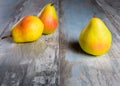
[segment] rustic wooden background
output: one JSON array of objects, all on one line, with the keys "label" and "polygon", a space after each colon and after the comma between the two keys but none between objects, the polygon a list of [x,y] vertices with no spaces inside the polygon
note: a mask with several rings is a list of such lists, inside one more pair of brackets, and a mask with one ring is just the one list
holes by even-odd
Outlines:
[{"label": "rustic wooden background", "polygon": [[[62,0],[60,7],[61,8],[60,12],[61,16],[61,23],[60,27],[62,34],[60,34],[60,57],[62,58],[61,63],[61,86],[120,86],[120,19],[120,1],[118,0],[72,0]],[[89,20],[93,15],[94,12],[96,12],[98,17],[100,17],[106,24],[109,28],[112,33],[113,39],[113,40],[111,48],[109,52],[101,56],[96,56],[98,57],[88,55],[81,50],[78,43],[78,39],[81,29],[86,25]]]},{"label": "rustic wooden background", "polygon": [[[12,26],[21,18],[26,15],[37,15],[46,3],[50,2],[54,2],[56,7],[59,18],[59,26],[57,30],[52,34],[48,35],[44,35],[38,40],[32,43],[15,44],[12,39],[8,39],[0,40],[0,86],[120,86],[120,22],[120,0],[0,0],[0,37],[9,34]],[[81,30],[86,24],[92,16],[95,11],[98,17],[100,17],[106,24],[109,28],[112,33],[113,39],[112,45],[110,51],[104,55],[95,57],[95,56],[88,55],[82,51],[78,43],[79,34]]]},{"label": "rustic wooden background", "polygon": [[[59,62],[58,58],[59,56],[59,38],[58,29],[56,32],[50,35],[44,35],[38,40],[32,43],[28,43],[18,44],[14,43],[11,39],[8,39],[0,40],[0,86],[59,86]],[[49,2],[50,2],[50,0],[0,0],[0,24],[0,36],[3,36],[9,34],[10,31],[12,26],[13,25],[21,18],[26,15],[37,15],[43,7],[43,6]],[[55,6],[58,10],[58,1],[54,0],[51,0],[55,3]]]}]

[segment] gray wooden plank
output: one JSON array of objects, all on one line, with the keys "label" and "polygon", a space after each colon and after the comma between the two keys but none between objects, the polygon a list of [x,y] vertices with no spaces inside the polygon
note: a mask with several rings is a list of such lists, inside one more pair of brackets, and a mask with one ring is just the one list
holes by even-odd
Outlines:
[{"label": "gray wooden plank", "polygon": [[20,11],[15,9],[19,9],[21,6],[23,2],[24,4],[25,0],[18,0],[20,1],[12,0],[7,1],[3,0],[0,0],[1,4],[0,2],[0,13],[1,11],[0,16],[0,37],[5,30],[6,29],[7,29],[10,22],[13,21],[12,16],[13,18],[16,14],[17,13]]},{"label": "gray wooden plank", "polygon": [[[111,18],[107,16],[111,16],[105,10],[101,9],[95,1],[96,0],[62,0],[60,4],[61,8],[60,9],[61,18],[60,25],[61,32],[60,30],[60,47],[61,67],[61,86],[119,86],[120,84],[120,58],[119,60],[120,54],[120,38],[119,31],[115,26],[117,25],[113,25]],[[78,42],[78,38],[81,30],[89,20],[92,16],[94,13],[95,12],[96,12],[98,17],[100,17],[106,24],[109,28],[112,33],[113,37],[113,42],[111,48],[109,52],[101,56],[98,56],[96,57],[85,54],[80,48]],[[102,0],[98,0],[100,1]]]},{"label": "gray wooden plank", "polygon": [[[44,35],[38,40],[32,43],[26,43],[20,44],[14,43],[11,39],[7,39],[1,40],[0,38],[0,86],[59,86],[59,43],[59,34],[57,29],[53,34],[48,35]],[[37,15],[44,5],[51,1],[47,0],[23,0],[19,1],[11,0],[2,0],[1,3],[6,3],[4,4],[9,5],[8,10],[6,6],[5,9],[4,8],[5,5],[0,4],[1,9],[3,9],[6,11],[1,14],[2,15],[4,15],[1,21],[0,22],[4,21],[5,24],[2,26],[5,26],[5,28],[1,29],[0,33],[2,37],[3,36],[9,34],[10,31],[12,26],[21,18],[26,15]],[[53,2],[54,2],[57,9],[58,11],[58,1],[54,0],[50,0]],[[9,12],[10,10],[10,14],[6,14],[6,12]],[[8,15],[10,17],[6,18],[4,18]]]}]

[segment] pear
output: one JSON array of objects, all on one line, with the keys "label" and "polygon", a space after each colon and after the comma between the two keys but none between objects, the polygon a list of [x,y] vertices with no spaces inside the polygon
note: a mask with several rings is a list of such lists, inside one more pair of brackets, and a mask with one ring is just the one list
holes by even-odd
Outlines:
[{"label": "pear", "polygon": [[81,47],[82,50],[89,54],[97,56],[97,55],[101,55],[106,53],[110,48],[112,41],[112,35],[110,31],[103,21],[99,18],[94,15],[90,20],[88,23],[82,30],[79,37],[79,43]]},{"label": "pear", "polygon": [[[42,34],[44,28],[44,24],[42,22],[38,17],[30,15],[23,17],[22,19],[15,24],[12,28],[10,36],[12,37],[13,41],[16,42],[20,42],[18,43],[23,42],[31,42],[37,40]],[[9,36],[5,36],[3,37],[1,38],[3,39],[7,37],[9,37]]]},{"label": "pear", "polygon": [[38,15],[38,16],[41,20],[43,22],[44,26],[43,34],[49,34],[53,33],[56,29],[58,25],[58,18],[55,7],[54,8],[54,4],[50,3],[46,4],[42,10]]}]

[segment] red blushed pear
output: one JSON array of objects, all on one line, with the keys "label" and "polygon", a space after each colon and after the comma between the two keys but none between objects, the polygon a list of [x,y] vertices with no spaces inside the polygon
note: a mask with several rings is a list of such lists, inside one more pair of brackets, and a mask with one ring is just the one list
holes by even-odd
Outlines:
[{"label": "red blushed pear", "polygon": [[53,3],[47,3],[49,4],[45,5],[41,12],[40,12],[38,16],[41,20],[43,22],[44,26],[43,34],[51,34],[52,33],[57,29],[58,25],[58,16],[57,15],[56,10]]},{"label": "red blushed pear", "polygon": [[112,35],[108,28],[107,27],[101,19],[96,17],[96,15],[94,15],[90,20],[88,23],[82,30],[79,37],[79,43],[83,51],[84,51],[89,54],[94,55],[101,55],[105,53],[110,49],[112,40]]},{"label": "red blushed pear", "polygon": [[3,39],[8,37],[12,37],[13,41],[18,43],[25,42],[32,42],[37,40],[42,34],[44,28],[44,24],[42,22],[38,17],[30,15],[23,17],[22,19],[15,24],[12,28],[10,36],[5,36],[1,38]]}]

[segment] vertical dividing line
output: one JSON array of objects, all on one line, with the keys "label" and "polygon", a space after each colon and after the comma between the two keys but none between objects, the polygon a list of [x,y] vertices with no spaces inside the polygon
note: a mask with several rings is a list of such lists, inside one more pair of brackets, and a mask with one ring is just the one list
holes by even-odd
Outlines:
[{"label": "vertical dividing line", "polygon": [[63,2],[65,0],[59,0],[58,7],[59,5],[59,10],[58,15],[59,13],[58,17],[59,15],[59,61],[60,67],[59,65],[60,77],[60,82],[59,80],[60,86],[64,86],[64,82],[63,75],[64,75],[63,73],[64,69],[63,68],[64,64],[63,66],[63,61],[65,58],[66,42],[65,37],[64,31],[63,33],[62,28],[64,23],[63,20],[64,12],[62,8]]},{"label": "vertical dividing line", "polygon": [[61,38],[60,35],[61,31],[60,33],[61,29],[61,21],[60,20],[62,19],[61,10],[62,12],[61,5],[62,0],[58,0],[58,13],[59,25],[58,32],[59,30],[58,35],[59,33],[58,37],[59,35],[58,41],[59,39],[59,55],[58,53],[59,57],[58,55],[59,61],[58,60],[59,67],[58,65],[59,69],[58,67],[59,73],[59,78],[58,82],[59,86],[61,86],[61,58],[60,54],[61,50],[60,48],[61,46],[60,45],[61,41],[60,43]]},{"label": "vertical dividing line", "polygon": [[62,0],[58,0],[58,11],[59,25],[59,29],[58,27],[59,34],[58,32],[59,36],[59,40],[58,38],[59,42],[59,58],[58,56],[59,60],[59,67],[58,65],[59,69],[58,67],[59,73],[60,76],[59,77],[59,82],[58,82],[60,86],[62,86],[61,83],[61,30],[62,22],[59,20],[62,20],[62,7],[61,9]]}]

